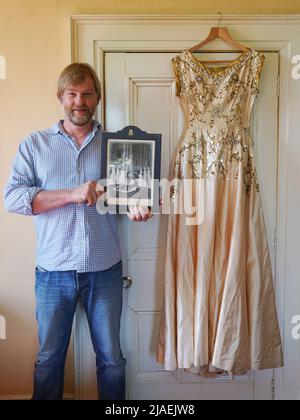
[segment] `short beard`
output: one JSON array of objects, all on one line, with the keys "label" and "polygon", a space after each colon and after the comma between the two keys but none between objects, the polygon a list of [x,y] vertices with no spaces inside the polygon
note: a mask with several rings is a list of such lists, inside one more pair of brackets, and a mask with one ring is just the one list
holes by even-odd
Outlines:
[{"label": "short beard", "polygon": [[86,112],[86,114],[80,117],[77,117],[73,111],[68,112],[67,115],[69,119],[74,125],[79,126],[83,126],[87,124],[92,120],[93,116],[93,115],[89,110],[85,110]]}]

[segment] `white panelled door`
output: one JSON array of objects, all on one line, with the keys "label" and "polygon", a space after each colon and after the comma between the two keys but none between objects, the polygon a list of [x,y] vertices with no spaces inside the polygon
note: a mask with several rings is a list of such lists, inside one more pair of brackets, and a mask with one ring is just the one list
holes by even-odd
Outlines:
[{"label": "white panelled door", "polygon": [[[124,274],[132,279],[132,286],[124,291],[124,303],[122,325],[122,348],[127,361],[127,394],[129,400],[140,399],[144,400],[167,399],[173,400],[193,399],[200,400],[227,399],[242,400],[271,399],[273,391],[273,371],[265,371],[234,378],[223,377],[207,379],[179,370],[167,372],[155,361],[156,349],[163,298],[163,275],[166,240],[167,216],[155,215],[148,223],[132,223],[125,216],[121,216],[121,228]],[[135,125],[148,132],[162,133],[162,177],[168,177],[175,148],[184,129],[184,120],[180,104],[175,92],[175,82],[171,65],[171,59],[176,53],[158,52],[113,52],[105,54],[105,130],[116,131],[127,125]],[[256,159],[274,272],[275,272],[275,257],[274,238],[276,227],[278,95],[278,53],[266,53],[266,62],[261,82],[261,92],[253,110],[251,127],[255,145]],[[94,370],[95,360],[83,327],[78,329],[81,335],[80,356],[82,370],[80,376],[80,398],[85,399],[96,397],[96,390]],[[210,55],[210,59],[218,57]]]},{"label": "white panelled door", "polygon": [[[123,351],[128,361],[128,399],[271,399],[273,371],[267,371],[234,378],[223,377],[215,379],[204,379],[181,370],[166,373],[155,359],[156,348],[163,297],[163,282],[164,256],[166,241],[167,216],[156,216],[147,223],[132,223],[123,216],[122,231],[124,274],[132,278],[132,287],[125,289],[122,332]],[[175,83],[171,63],[174,53],[141,53],[105,53],[105,128],[109,131],[119,130],[128,125],[135,125],[148,132],[162,133],[162,177],[167,177],[169,173],[173,154],[184,127],[184,120],[180,104],[175,92]],[[274,53],[266,53],[266,63],[261,82],[261,93],[254,107],[251,127],[256,149],[256,158],[269,237],[273,266],[275,266],[275,254],[273,245],[276,222],[277,148],[278,91],[278,55]]]}]

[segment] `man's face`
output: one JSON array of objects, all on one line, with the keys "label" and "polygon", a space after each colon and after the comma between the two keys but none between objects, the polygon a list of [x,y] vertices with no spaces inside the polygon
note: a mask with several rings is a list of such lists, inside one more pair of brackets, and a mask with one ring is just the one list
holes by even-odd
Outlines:
[{"label": "man's face", "polygon": [[97,106],[99,102],[95,89],[94,84],[91,78],[87,78],[83,83],[76,85],[72,85],[67,88],[64,93],[60,99],[60,101],[64,109],[65,114],[65,118],[69,120],[72,123],[77,126],[83,126],[89,123],[92,119],[95,113]]}]

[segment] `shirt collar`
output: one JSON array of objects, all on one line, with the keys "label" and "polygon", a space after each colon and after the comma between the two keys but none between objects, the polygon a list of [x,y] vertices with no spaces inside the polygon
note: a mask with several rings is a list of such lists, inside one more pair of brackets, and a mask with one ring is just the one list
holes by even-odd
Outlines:
[{"label": "shirt collar", "polygon": [[[50,128],[51,132],[55,135],[59,134],[63,134],[66,135],[66,134],[63,128],[63,124],[62,126],[64,120],[60,120],[59,122],[55,124]],[[100,130],[101,125],[98,121],[94,120],[93,121],[93,127],[92,132],[95,133],[99,128]]]}]

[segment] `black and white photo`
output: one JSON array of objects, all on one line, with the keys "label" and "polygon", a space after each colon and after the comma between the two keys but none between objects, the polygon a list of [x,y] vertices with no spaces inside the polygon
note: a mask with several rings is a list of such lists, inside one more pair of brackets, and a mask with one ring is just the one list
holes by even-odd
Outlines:
[{"label": "black and white photo", "polygon": [[103,179],[106,179],[106,200],[108,206],[122,206],[139,205],[145,207],[153,208],[156,201],[159,200],[156,186],[159,181],[160,173],[161,134],[149,134],[142,131],[136,127],[126,127],[120,132],[115,133],[103,132],[102,137],[102,153],[101,162]]}]

